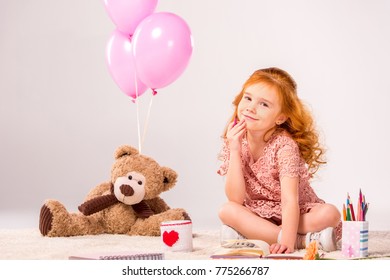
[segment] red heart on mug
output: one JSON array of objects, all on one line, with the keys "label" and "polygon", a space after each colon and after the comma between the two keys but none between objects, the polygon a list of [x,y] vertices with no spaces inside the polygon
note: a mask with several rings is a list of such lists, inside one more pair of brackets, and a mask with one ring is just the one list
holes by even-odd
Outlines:
[{"label": "red heart on mug", "polygon": [[163,237],[163,242],[170,247],[171,247],[177,242],[179,238],[179,233],[173,230],[169,232],[165,231],[164,230]]}]

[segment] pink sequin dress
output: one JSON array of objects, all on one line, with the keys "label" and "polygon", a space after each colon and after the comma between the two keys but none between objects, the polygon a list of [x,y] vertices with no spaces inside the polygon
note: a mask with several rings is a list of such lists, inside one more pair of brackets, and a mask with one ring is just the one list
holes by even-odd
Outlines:
[{"label": "pink sequin dress", "polygon": [[[249,149],[247,140],[244,136],[242,143],[241,156],[244,176],[246,184],[246,197],[244,205],[259,216],[273,221],[277,224],[281,224],[281,190],[280,181],[284,176],[293,177],[299,177],[299,205],[301,214],[307,213],[314,205],[325,202],[317,197],[309,182],[311,176],[308,171],[304,160],[301,156],[298,146],[286,131],[278,131],[273,134],[264,148],[263,155],[255,162],[252,157]],[[221,155],[222,163],[217,173],[224,176],[227,172],[229,164],[229,151],[226,140],[222,148]]]}]

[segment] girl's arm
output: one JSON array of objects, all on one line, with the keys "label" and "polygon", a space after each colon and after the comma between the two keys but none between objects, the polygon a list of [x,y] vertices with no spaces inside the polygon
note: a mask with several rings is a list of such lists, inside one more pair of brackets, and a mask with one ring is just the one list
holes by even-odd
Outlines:
[{"label": "girl's arm", "polygon": [[245,196],[245,183],[242,169],[241,164],[241,157],[239,152],[230,152],[229,167],[226,176],[225,193],[229,201],[232,201],[241,204],[244,202]]},{"label": "girl's arm", "polygon": [[299,198],[298,191],[299,177],[292,177],[284,176],[281,181],[281,192],[282,214],[282,236],[280,242],[281,245],[285,245],[288,249],[284,252],[287,253],[294,252],[295,248],[295,242],[296,240],[299,221]]},{"label": "girl's arm", "polygon": [[245,184],[242,167],[241,154],[242,137],[246,131],[245,121],[241,121],[236,124],[232,123],[229,125],[226,137],[227,137],[230,155],[229,160],[229,165],[228,170],[226,175],[225,192],[227,197],[229,201],[232,201],[237,203],[242,204],[245,198]]}]

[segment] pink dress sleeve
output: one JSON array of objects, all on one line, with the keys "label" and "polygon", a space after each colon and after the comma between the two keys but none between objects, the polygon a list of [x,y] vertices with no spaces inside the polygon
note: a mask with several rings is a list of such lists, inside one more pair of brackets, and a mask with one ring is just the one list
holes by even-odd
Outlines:
[{"label": "pink dress sleeve", "polygon": [[230,154],[229,150],[226,139],[223,144],[222,149],[220,153],[219,158],[222,162],[219,169],[217,170],[217,174],[221,175],[222,176],[226,175],[229,165],[229,158]]},{"label": "pink dress sleeve", "polygon": [[298,146],[293,139],[289,138],[290,137],[285,137],[283,142],[285,142],[280,148],[277,152],[277,161],[279,172],[279,180],[286,176],[291,177],[299,177],[300,165],[301,158]]}]

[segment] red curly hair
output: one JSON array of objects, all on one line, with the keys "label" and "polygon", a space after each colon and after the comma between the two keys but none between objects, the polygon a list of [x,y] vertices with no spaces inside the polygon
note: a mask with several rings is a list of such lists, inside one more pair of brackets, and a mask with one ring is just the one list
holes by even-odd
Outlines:
[{"label": "red curly hair", "polygon": [[[234,99],[233,104],[235,108],[234,113],[229,122],[233,122],[237,114],[237,108],[247,87],[259,83],[264,83],[274,88],[279,95],[281,102],[281,111],[288,119],[276,129],[285,129],[296,142],[303,158],[307,164],[309,172],[313,174],[317,172],[320,165],[327,162],[323,159],[324,151],[319,142],[319,136],[315,128],[312,115],[299,98],[297,94],[297,84],[289,74],[285,71],[275,67],[257,70],[252,74],[244,84],[241,91]],[[226,138],[227,129],[227,125],[223,134],[223,138]],[[271,132],[275,127],[270,130]]]}]

